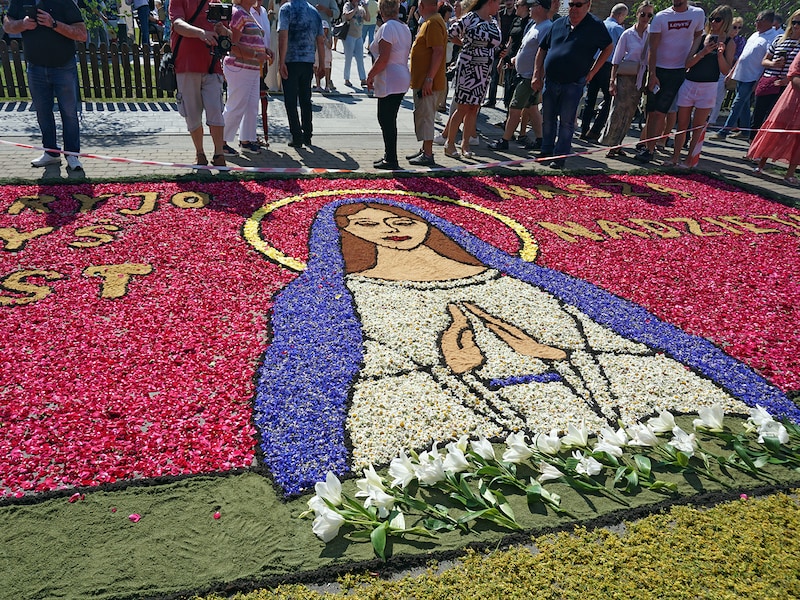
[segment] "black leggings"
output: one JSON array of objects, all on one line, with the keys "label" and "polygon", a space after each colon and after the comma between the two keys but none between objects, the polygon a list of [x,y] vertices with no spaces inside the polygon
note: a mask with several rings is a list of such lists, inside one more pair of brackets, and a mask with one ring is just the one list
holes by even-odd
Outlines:
[{"label": "black leggings", "polygon": [[384,159],[390,164],[394,164],[398,162],[397,151],[397,117],[404,95],[403,93],[398,93],[379,98],[377,104],[377,119],[382,131],[385,149]]},{"label": "black leggings", "polygon": [[779,94],[775,94],[763,96],[756,96],[754,106],[751,122],[750,141],[754,139],[757,132],[761,127],[780,97],[781,93],[786,89],[784,86]]}]

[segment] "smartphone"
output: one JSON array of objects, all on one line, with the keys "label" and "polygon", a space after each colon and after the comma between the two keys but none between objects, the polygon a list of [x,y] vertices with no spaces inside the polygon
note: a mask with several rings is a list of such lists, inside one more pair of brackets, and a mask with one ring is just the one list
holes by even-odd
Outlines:
[{"label": "smartphone", "polygon": [[422,91],[421,89],[416,92],[416,97],[418,98],[422,98]]},{"label": "smartphone", "polygon": [[37,20],[37,8],[35,4],[31,2],[27,2],[23,4],[23,8],[24,16],[26,16],[33,20]]},{"label": "smartphone", "polygon": [[709,36],[709,43],[714,45],[718,44],[719,40],[719,36],[715,34]]}]

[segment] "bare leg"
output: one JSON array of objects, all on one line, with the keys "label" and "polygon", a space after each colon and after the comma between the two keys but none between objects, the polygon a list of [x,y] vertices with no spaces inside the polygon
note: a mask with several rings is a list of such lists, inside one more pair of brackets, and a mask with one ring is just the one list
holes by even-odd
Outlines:
[{"label": "bare leg", "polygon": [[204,131],[202,125],[189,133],[191,138],[197,154],[204,154],[203,145]]},{"label": "bare leg", "polygon": [[480,106],[478,105],[466,105],[466,109],[464,117],[464,128],[461,147],[462,152],[469,152],[470,139],[476,135],[476,125],[478,113]]},{"label": "bare leg", "polygon": [[693,129],[690,141],[688,156],[691,157],[698,143],[700,130],[694,128],[705,126],[712,109],[695,109],[692,121],[692,127]]},{"label": "bare leg", "polygon": [[681,153],[685,140],[686,136],[685,130],[688,129],[689,124],[693,107],[679,107],[677,117],[677,127],[678,131],[675,136],[673,154],[671,162],[676,165],[680,163]]},{"label": "bare leg", "polygon": [[224,126],[209,126],[210,133],[214,144],[214,154],[215,156],[223,153],[223,148],[224,142],[223,138],[224,134]]}]

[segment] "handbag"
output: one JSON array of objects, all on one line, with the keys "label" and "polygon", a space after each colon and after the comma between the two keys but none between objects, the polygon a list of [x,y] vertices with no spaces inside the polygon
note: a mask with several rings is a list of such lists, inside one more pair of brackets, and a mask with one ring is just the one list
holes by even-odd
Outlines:
[{"label": "handbag", "polygon": [[618,65],[617,70],[617,75],[630,76],[636,76],[638,73],[640,64],[639,61],[631,59],[623,59],[623,61]]},{"label": "handbag", "polygon": [[[175,45],[174,51],[170,50],[169,46],[165,45],[165,49],[158,67],[156,79],[156,87],[160,90],[169,93],[174,93],[177,89],[177,75],[175,69],[175,60],[183,37],[179,37]],[[194,14],[188,21],[190,25],[194,21],[206,5],[206,1],[203,0]]]},{"label": "handbag", "polygon": [[344,20],[334,26],[332,32],[334,37],[340,40],[344,40],[347,38],[350,26],[350,21]]},{"label": "handbag", "polygon": [[755,96],[761,96],[778,95],[785,89],[783,87],[776,85],[777,80],[781,78],[778,76],[769,76],[763,75],[758,81],[755,91]]},{"label": "handbag", "polygon": [[[175,54],[167,49],[162,56],[158,69],[156,86],[159,90],[170,93],[177,91],[177,75],[175,71]],[[176,52],[177,50],[177,42],[176,44]]]}]

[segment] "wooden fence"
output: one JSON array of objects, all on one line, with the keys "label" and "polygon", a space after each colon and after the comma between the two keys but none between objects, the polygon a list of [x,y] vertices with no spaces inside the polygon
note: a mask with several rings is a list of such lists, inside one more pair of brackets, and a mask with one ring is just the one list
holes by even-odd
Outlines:
[{"label": "wooden fence", "polygon": [[[78,72],[81,95],[84,100],[104,101],[134,99],[144,100],[159,99],[171,99],[173,94],[156,89],[155,79],[162,52],[161,47],[155,45],[150,48],[126,44],[95,47],[92,43],[88,46],[77,43]],[[23,53],[17,41],[12,41],[10,46],[0,40],[0,99],[9,100],[29,100],[30,96],[27,84]]]}]

